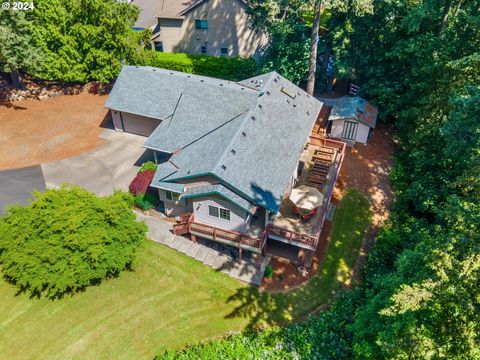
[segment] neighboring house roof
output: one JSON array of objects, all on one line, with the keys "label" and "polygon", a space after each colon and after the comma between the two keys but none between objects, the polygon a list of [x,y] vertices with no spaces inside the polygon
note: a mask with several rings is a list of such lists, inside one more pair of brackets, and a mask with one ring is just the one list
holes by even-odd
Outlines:
[{"label": "neighboring house roof", "polygon": [[147,67],[123,67],[107,102],[106,107],[141,115],[164,119],[144,144],[146,148],[171,153],[170,159],[159,165],[151,186],[165,182],[175,182],[204,175],[212,175],[243,197],[272,211],[277,213],[286,188],[294,173],[298,160],[321,108],[323,104],[275,72],[263,75],[261,90],[245,86],[251,83],[249,78],[239,83]]},{"label": "neighboring house roof", "polygon": [[353,97],[347,96],[335,99],[322,99],[327,106],[333,106],[328,120],[331,121],[347,119],[353,119],[363,124],[372,128],[375,128],[378,114],[378,110],[374,107],[366,100],[357,96]]},{"label": "neighboring house roof", "polygon": [[200,1],[192,0],[156,0],[159,4],[158,10],[152,15],[159,18],[182,18],[182,12],[186,9]]},{"label": "neighboring house roof", "polygon": [[162,0],[132,0],[131,4],[138,6],[140,9],[140,13],[138,18],[134,25],[134,29],[147,29],[152,27],[156,25],[158,21],[155,17],[155,15],[159,10],[162,4]]},{"label": "neighboring house roof", "polygon": [[256,211],[256,208],[254,204],[240,196],[236,193],[221,184],[215,184],[213,185],[209,185],[197,187],[189,188],[182,196],[182,198],[191,198],[203,196],[213,195],[217,195],[222,197],[228,201],[240,207],[253,215]]},{"label": "neighboring house roof", "polygon": [[[191,4],[178,13],[178,16],[183,16],[191,10],[201,4],[210,0],[198,0],[196,1],[191,1]],[[245,0],[237,0],[247,5],[248,5],[247,1]],[[233,0],[228,0],[231,1]]]}]

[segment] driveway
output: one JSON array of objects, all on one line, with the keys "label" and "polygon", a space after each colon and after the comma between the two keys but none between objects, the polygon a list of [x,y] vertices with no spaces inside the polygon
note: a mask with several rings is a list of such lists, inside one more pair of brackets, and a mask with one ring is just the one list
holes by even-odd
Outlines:
[{"label": "driveway", "polygon": [[45,189],[45,183],[41,167],[40,165],[17,169],[0,171],[0,216],[2,216],[7,206],[14,204],[26,205],[33,197],[31,194],[33,190],[44,191]]},{"label": "driveway", "polygon": [[95,149],[81,155],[49,163],[42,164],[43,173],[45,178],[46,186],[55,188],[67,183],[70,185],[78,185],[98,195],[109,195],[113,193],[115,189],[120,189],[127,190],[139,167],[144,161],[151,160],[151,152],[142,147],[146,138],[141,136],[113,131],[114,130],[104,130],[102,137],[106,138],[105,142]]}]

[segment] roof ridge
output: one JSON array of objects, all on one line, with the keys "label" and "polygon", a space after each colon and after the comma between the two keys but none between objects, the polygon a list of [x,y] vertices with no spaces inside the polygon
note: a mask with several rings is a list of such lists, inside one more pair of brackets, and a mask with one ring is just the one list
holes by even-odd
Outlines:
[{"label": "roof ridge", "polygon": [[213,86],[213,82],[220,82],[214,86],[217,86],[220,84],[229,85],[229,88],[239,91],[242,91],[246,89],[250,91],[258,91],[237,82],[214,77],[196,74],[177,71],[159,67],[147,66],[126,65],[122,67],[122,72],[125,68],[134,70],[137,69],[143,71],[150,71],[159,73],[168,74],[175,76],[179,78],[183,78],[188,81],[193,79],[197,79],[209,86]]},{"label": "roof ridge", "polygon": [[[216,171],[219,167],[228,153],[233,144],[238,137],[240,136],[241,132],[244,128],[244,127],[251,115],[254,111],[256,107],[254,109],[249,111],[245,111],[245,117],[238,128],[234,135],[232,137],[230,141],[225,148],[217,163],[214,165],[213,170],[216,174]],[[257,99],[257,103],[258,105],[258,101]]]}]

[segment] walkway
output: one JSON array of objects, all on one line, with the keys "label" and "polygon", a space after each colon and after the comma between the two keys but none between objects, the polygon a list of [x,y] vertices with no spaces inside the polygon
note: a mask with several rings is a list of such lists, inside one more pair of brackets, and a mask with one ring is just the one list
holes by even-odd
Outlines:
[{"label": "walkway", "polygon": [[258,258],[259,254],[250,253],[240,263],[232,256],[222,251],[218,244],[205,241],[200,241],[195,243],[184,237],[175,235],[171,232],[172,228],[172,224],[155,217],[147,216],[137,212],[137,219],[145,221],[148,228],[148,237],[154,241],[181,252],[203,263],[207,266],[211,267],[243,282],[258,286],[261,284],[265,268],[269,262],[269,257],[262,257],[262,261],[260,269],[258,267]]}]

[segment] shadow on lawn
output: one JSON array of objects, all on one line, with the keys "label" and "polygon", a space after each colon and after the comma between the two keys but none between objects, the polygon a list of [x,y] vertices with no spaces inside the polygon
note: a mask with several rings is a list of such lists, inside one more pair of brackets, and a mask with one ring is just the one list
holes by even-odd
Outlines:
[{"label": "shadow on lawn", "polygon": [[363,238],[370,222],[369,202],[361,197],[362,195],[357,192],[347,191],[334,217],[334,224],[330,237],[323,233],[326,243],[322,251],[327,255],[321,260],[318,273],[312,277],[310,281],[302,286],[284,293],[272,293],[262,292],[254,287],[245,287],[238,289],[236,293],[229,298],[227,302],[237,304],[234,310],[225,317],[230,318],[244,318],[249,320],[247,329],[254,330],[266,325],[279,325],[304,319],[310,314],[324,309],[336,292],[349,287],[351,272],[355,264]]}]

